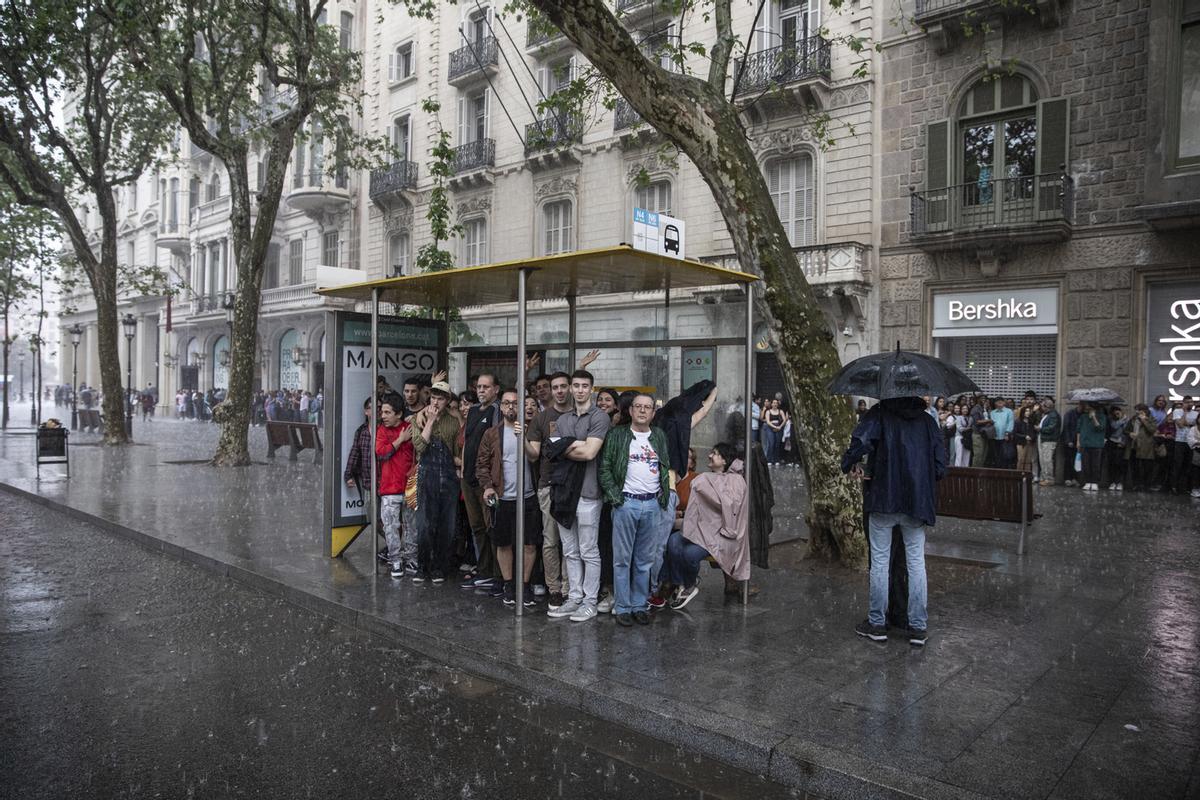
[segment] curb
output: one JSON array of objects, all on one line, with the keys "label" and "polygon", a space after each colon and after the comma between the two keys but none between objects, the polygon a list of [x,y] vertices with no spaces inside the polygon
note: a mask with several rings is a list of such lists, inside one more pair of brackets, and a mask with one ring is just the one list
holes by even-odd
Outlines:
[{"label": "curb", "polygon": [[785,787],[799,789],[819,797],[873,800],[984,800],[984,796],[935,780],[906,773],[778,731],[690,706],[676,700],[602,678],[574,681],[515,665],[298,589],[274,578],[214,558],[0,480],[0,490],[62,513],[143,547],[235,581],[342,624],[385,638],[436,662],[445,663],[671,744],[766,778]]}]

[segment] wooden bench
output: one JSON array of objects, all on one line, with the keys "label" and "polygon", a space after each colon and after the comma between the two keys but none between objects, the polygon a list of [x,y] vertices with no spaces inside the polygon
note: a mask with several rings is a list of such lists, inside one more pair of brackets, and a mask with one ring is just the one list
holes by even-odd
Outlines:
[{"label": "wooden bench", "polygon": [[289,447],[289,461],[297,461],[299,451],[306,449],[314,450],[314,464],[320,464],[322,460],[323,448],[317,424],[283,421],[266,421],[266,430],[268,449],[267,457],[274,460],[276,448]]},{"label": "wooden bench", "polygon": [[1020,524],[1020,534],[1016,554],[1024,555],[1026,530],[1039,515],[1034,512],[1032,472],[1015,470],[965,467],[949,467],[944,478],[937,485],[937,515],[967,519],[1000,521]]}]

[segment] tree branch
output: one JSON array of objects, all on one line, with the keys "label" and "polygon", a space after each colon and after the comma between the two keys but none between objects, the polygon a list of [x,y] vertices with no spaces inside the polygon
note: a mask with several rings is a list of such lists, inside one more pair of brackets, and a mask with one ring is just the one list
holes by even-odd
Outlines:
[{"label": "tree branch", "polygon": [[737,38],[732,31],[731,0],[714,0],[714,20],[716,31],[716,40],[710,52],[711,59],[708,76],[708,83],[714,90],[723,95],[728,74],[728,66]]}]

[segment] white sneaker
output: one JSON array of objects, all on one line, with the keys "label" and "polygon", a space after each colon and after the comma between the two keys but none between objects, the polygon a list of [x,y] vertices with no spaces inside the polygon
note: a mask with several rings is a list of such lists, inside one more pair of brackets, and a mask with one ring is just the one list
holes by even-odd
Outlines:
[{"label": "white sneaker", "polygon": [[597,616],[597,607],[590,604],[582,604],[575,612],[570,615],[569,619],[573,622],[584,622],[589,621]]},{"label": "white sneaker", "polygon": [[1200,489],[1194,489],[1190,492],[1190,496],[1194,498],[1200,498]]},{"label": "white sneaker", "polygon": [[1114,484],[1113,488],[1114,490],[1119,492],[1123,491],[1123,484],[1119,483],[1115,484]]},{"label": "white sneaker", "polygon": [[615,597],[613,593],[609,592],[604,592],[596,606],[596,611],[601,614],[607,614],[611,612],[615,603]]},{"label": "white sneaker", "polygon": [[565,618],[570,617],[578,611],[581,606],[581,602],[577,600],[566,599],[562,605],[547,612],[547,616],[553,618]]}]

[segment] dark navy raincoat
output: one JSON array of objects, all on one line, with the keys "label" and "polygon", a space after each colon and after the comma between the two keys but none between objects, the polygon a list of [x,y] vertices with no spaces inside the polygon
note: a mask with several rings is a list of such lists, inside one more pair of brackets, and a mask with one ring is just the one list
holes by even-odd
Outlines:
[{"label": "dark navy raincoat", "polygon": [[842,472],[847,473],[865,457],[869,457],[867,468],[871,476],[864,484],[866,510],[870,512],[906,514],[929,526],[936,523],[936,482],[944,477],[946,469],[946,452],[938,425],[926,411],[926,404],[921,398],[897,398],[883,401],[862,416],[852,435],[852,440],[842,459]]}]

